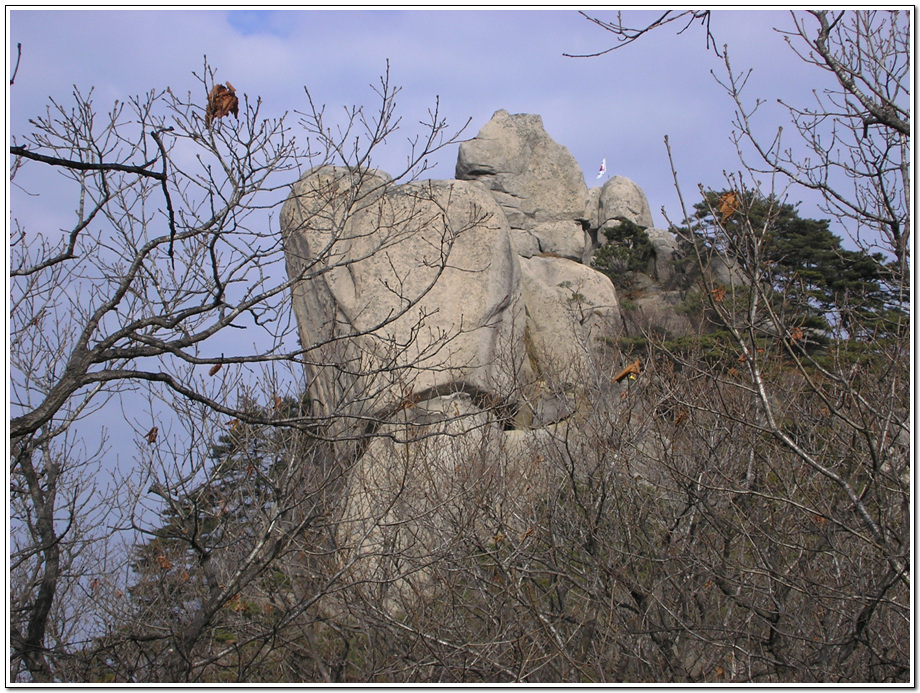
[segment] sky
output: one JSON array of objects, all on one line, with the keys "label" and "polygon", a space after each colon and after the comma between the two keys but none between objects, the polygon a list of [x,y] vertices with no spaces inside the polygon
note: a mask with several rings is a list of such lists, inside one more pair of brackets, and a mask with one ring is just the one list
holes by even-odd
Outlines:
[{"label": "sky", "polygon": [[[167,87],[177,94],[204,92],[193,73],[200,73],[206,57],[219,83],[228,82],[251,100],[262,98],[264,116],[272,117],[307,109],[305,90],[332,115],[352,106],[375,106],[373,89],[389,64],[391,82],[401,87],[396,106],[405,126],[375,165],[393,173],[408,153],[407,139],[420,131],[418,124],[438,102],[441,114],[456,128],[471,121],[463,137],[472,138],[497,110],[541,115],[548,135],[571,151],[583,170],[589,187],[601,185],[596,175],[602,159],[606,159],[609,174],[629,177],[645,191],[656,227],[667,227],[661,208],[676,222],[681,216],[663,137],[668,135],[682,190],[692,205],[699,184],[718,190],[726,187],[725,174],[740,167],[731,137],[733,104],[715,77],[725,75],[722,60],[708,47],[701,27],[695,24],[678,36],[677,27],[664,27],[629,46],[597,58],[572,58],[562,55],[598,52],[612,46],[613,37],[570,8],[547,10],[283,10],[169,9],[74,10],[60,9],[7,9],[7,69],[10,74],[22,49],[14,83],[7,91],[8,139],[30,133],[29,119],[44,114],[50,100],[69,106],[74,86],[85,94],[92,88],[97,110],[107,112],[113,102]],[[805,67],[774,28],[791,29],[792,23],[786,10],[716,10],[710,26],[718,46],[727,45],[734,69],[753,70],[747,88],[750,100],[764,99],[754,124],[770,140],[783,120],[777,98],[803,105],[813,104],[812,89],[821,88],[820,73]],[[75,200],[64,195],[36,195],[19,186],[8,189],[8,205],[28,226],[50,234],[71,224]],[[458,144],[442,150],[428,175],[432,178],[454,178]],[[657,11],[624,12],[626,22],[639,26],[659,16]],[[801,210],[805,216],[821,216],[814,203],[806,201]],[[615,13],[598,10],[596,15],[610,21]],[[43,175],[42,167],[32,166],[30,175]],[[793,191],[790,201],[805,199]]]},{"label": "sky", "polygon": [[[92,88],[97,109],[106,112],[114,101],[169,87],[175,94],[197,93],[203,105],[206,97],[193,72],[201,73],[205,55],[219,82],[229,82],[251,100],[261,97],[266,118],[307,109],[305,90],[332,115],[352,106],[375,106],[373,87],[389,65],[391,81],[402,88],[396,102],[405,137],[393,139],[377,166],[393,173],[408,153],[407,141],[437,102],[442,116],[455,128],[471,121],[463,137],[472,138],[497,110],[541,115],[548,135],[575,155],[590,188],[601,184],[596,175],[602,159],[606,159],[609,174],[629,177],[646,193],[655,226],[667,228],[662,207],[673,222],[682,218],[664,140],[668,136],[683,194],[692,205],[699,185],[718,190],[728,187],[724,175],[741,167],[731,135],[734,105],[716,79],[725,77],[724,63],[708,45],[699,24],[678,34],[679,25],[666,26],[619,50],[593,59],[564,57],[609,49],[614,38],[571,8],[544,10],[478,9],[333,10],[121,9],[92,10],[8,8],[7,13],[7,70],[10,75],[22,46],[15,82],[7,91],[7,140],[31,133],[29,119],[44,114],[50,99],[69,106],[74,85],[84,94]],[[750,102],[763,100],[753,125],[767,142],[788,119],[778,100],[806,107],[814,103],[813,91],[829,86],[826,76],[801,62],[777,30],[793,28],[787,10],[715,10],[710,27],[717,46],[726,45],[735,71],[752,71],[745,91]],[[71,224],[75,200],[64,195],[41,195],[7,187],[8,205],[26,224],[50,234]],[[130,467],[136,434],[119,423],[131,410],[123,406],[124,412],[101,411],[95,416],[112,427],[112,450]],[[454,178],[458,144],[441,151],[428,177]],[[802,216],[822,218],[815,200],[804,191],[792,190],[788,201],[799,202]],[[659,11],[624,11],[625,22],[639,27],[660,15]],[[613,10],[590,12],[610,22],[616,18]]]},{"label": "sky", "polygon": [[[706,47],[705,35],[697,23],[678,36],[678,24],[651,33],[638,42],[598,58],[569,58],[562,54],[592,53],[611,46],[613,37],[570,8],[547,10],[300,10],[150,9],[92,10],[8,9],[8,73],[15,63],[17,43],[23,48],[15,83],[9,90],[9,136],[28,132],[28,119],[43,112],[49,98],[66,103],[75,84],[84,93],[92,86],[99,109],[131,96],[169,87],[178,94],[201,89],[191,73],[200,73],[205,55],[219,82],[228,81],[252,99],[260,96],[267,116],[306,108],[305,88],[333,113],[344,106],[375,104],[372,90],[389,63],[391,80],[402,89],[397,101],[407,139],[437,100],[443,116],[456,128],[471,119],[464,136],[473,137],[497,109],[541,115],[548,134],[574,154],[592,188],[601,160],[606,157],[609,175],[628,176],[646,192],[656,226],[665,226],[662,205],[671,219],[679,220],[678,204],[663,138],[668,135],[684,194],[695,193],[697,184],[718,189],[725,187],[724,173],[740,166],[730,135],[733,105],[714,77],[725,75],[722,60]],[[805,69],[775,29],[792,28],[789,12],[777,10],[727,10],[715,12],[710,26],[719,47],[727,43],[733,67],[753,70],[748,89],[750,99],[765,99],[757,123],[771,139],[783,115],[776,98],[809,105],[816,71]],[[429,177],[453,178],[457,152],[457,144],[441,152]],[[392,141],[379,167],[395,169],[408,151],[405,139]],[[638,25],[659,15],[656,11],[625,11],[626,21]],[[599,10],[590,14],[612,21],[614,12]]]}]

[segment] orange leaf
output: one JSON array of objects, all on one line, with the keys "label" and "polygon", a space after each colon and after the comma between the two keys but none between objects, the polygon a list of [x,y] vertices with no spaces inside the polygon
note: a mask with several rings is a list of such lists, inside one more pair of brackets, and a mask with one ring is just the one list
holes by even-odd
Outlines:
[{"label": "orange leaf", "polygon": [[217,84],[213,87],[208,96],[208,102],[206,110],[205,121],[206,126],[210,128],[212,121],[216,118],[222,118],[231,113],[238,118],[238,109],[239,101],[235,94],[235,88],[227,81],[226,86]]},{"label": "orange leaf", "polygon": [[804,333],[802,329],[798,327],[796,327],[791,330],[790,335],[791,341],[794,343],[803,339],[804,337]]},{"label": "orange leaf", "polygon": [[612,381],[618,383],[628,376],[631,375],[635,376],[641,373],[641,365],[640,360],[637,360],[622,370],[622,371],[612,378]]},{"label": "orange leaf", "polygon": [[731,215],[738,211],[738,199],[736,193],[733,191],[728,191],[719,197],[719,205],[718,210],[721,215],[722,213],[722,223],[724,224]]},{"label": "orange leaf", "polygon": [[725,287],[719,286],[711,291],[710,293],[713,297],[713,300],[718,303],[722,302],[726,295],[727,291]]},{"label": "orange leaf", "polygon": [[219,363],[212,366],[209,371],[209,376],[213,376],[222,369],[222,364]]}]

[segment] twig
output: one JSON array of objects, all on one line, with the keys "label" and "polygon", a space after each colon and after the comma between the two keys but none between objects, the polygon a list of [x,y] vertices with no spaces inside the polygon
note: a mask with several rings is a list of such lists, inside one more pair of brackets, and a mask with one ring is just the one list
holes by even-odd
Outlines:
[{"label": "twig", "polygon": [[21,42],[17,44],[17,56],[16,63],[9,83],[11,87],[14,83],[19,67],[21,59],[22,51],[22,46]]},{"label": "twig", "polygon": [[156,160],[152,160],[140,166],[114,163],[93,163],[52,157],[27,150],[24,145],[10,146],[10,154],[52,165],[65,167],[74,170],[101,171],[116,171],[130,173],[160,179],[165,174],[147,170]]},{"label": "twig", "polygon": [[160,137],[163,132],[173,132],[173,127],[162,127],[154,130],[150,133],[159,148],[162,158],[162,171],[157,177],[160,181],[166,202],[167,208],[168,221],[170,230],[170,243],[168,251],[168,255],[174,269],[174,242],[176,234],[175,217],[173,208],[167,185],[167,156],[165,148]]}]

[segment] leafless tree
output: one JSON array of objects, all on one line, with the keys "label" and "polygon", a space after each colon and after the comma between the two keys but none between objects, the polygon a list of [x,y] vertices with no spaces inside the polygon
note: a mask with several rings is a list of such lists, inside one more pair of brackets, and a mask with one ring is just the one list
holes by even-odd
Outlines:
[{"label": "leafless tree", "polygon": [[[898,264],[898,281],[907,281],[910,231],[910,51],[911,19],[909,13],[896,10],[872,11],[817,11],[791,12],[792,30],[777,29],[818,85],[829,75],[828,87],[816,89],[814,105],[783,103],[789,114],[793,136],[760,131],[754,114],[766,100],[758,97],[751,104],[742,93],[752,70],[733,69],[724,46],[725,77],[719,79],[736,106],[734,139],[742,152],[744,143],[751,146],[760,163],[750,162],[751,171],[781,174],[797,185],[819,192],[824,203],[821,210],[835,218],[855,242],[893,254]],[[706,48],[720,48],[711,25],[718,20],[718,11],[667,11],[649,23],[633,29],[620,12],[613,22],[583,13],[588,20],[615,36],[616,43],[607,50],[577,57],[597,57],[626,47],[651,32],[677,22],[681,34],[697,22],[706,29]]]},{"label": "leafless tree", "polygon": [[[660,380],[667,417],[661,433],[669,448],[657,465],[682,510],[667,527],[668,553],[654,552],[653,574],[673,581],[669,590],[643,593],[662,611],[647,610],[647,617],[682,655],[675,667],[651,676],[685,680],[706,677],[771,681],[903,681],[910,673],[910,656],[899,643],[907,637],[910,585],[910,463],[908,298],[909,276],[910,180],[905,155],[909,147],[909,17],[900,12],[793,12],[793,29],[785,38],[818,80],[826,72],[835,86],[816,92],[816,107],[787,105],[797,141],[762,135],[754,116],[763,99],[749,106],[742,95],[749,73],[734,71],[724,48],[725,87],[736,108],[735,134],[743,170],[725,180],[734,202],[709,209],[710,226],[691,232],[687,206],[675,221],[695,259],[708,316],[726,337],[720,348],[708,354],[649,335],[648,355],[671,375]],[[879,272],[889,283],[894,311],[887,331],[834,325],[827,349],[811,349],[795,314],[787,310],[786,287],[776,285],[766,251],[772,215],[755,215],[745,202],[754,196],[779,202],[803,188],[819,191],[825,210],[858,247],[885,253]],[[617,36],[619,48],[672,21],[703,22],[709,42],[715,13],[673,12],[635,31],[622,22],[594,22]],[[740,282],[725,284],[706,271],[714,254],[737,268]],[[674,173],[682,204],[686,198]],[[713,204],[709,190],[701,197]]]},{"label": "leafless tree", "polygon": [[[190,491],[203,492],[213,475],[206,444],[229,426],[264,427],[322,438],[332,416],[318,420],[312,407],[278,408],[283,398],[303,391],[303,369],[324,367],[314,356],[323,344],[300,344],[289,303],[293,286],[355,260],[335,260],[334,241],[288,275],[276,213],[300,172],[330,163],[361,177],[401,126],[388,73],[375,90],[380,103],[372,112],[355,107],[336,123],[310,98],[295,127],[288,116],[264,120],[259,99],[210,108],[216,74],[205,63],[201,94],[180,96],[168,89],[115,103],[108,112],[100,112],[91,93],[74,92],[72,107],[54,101],[11,146],[13,184],[24,191],[74,195],[76,216],[69,230],[37,229],[14,213],[11,243],[10,414],[12,532],[12,680],[79,680],[95,637],[110,645],[117,625],[150,676],[182,681],[197,678],[203,664],[196,646],[222,609],[284,556],[304,548],[303,537],[323,515],[314,505],[341,477],[315,447],[300,461],[289,449],[286,465],[269,484],[273,498],[245,538],[210,545],[200,537],[202,514],[187,508]],[[193,554],[202,580],[191,618],[156,623],[137,613],[126,629],[121,602],[129,586],[128,552],[115,547],[156,530],[151,513],[165,511],[188,521],[173,538]],[[435,108],[410,143],[406,167],[385,183],[389,187],[421,175],[435,152],[457,139]],[[89,416],[104,413],[116,429],[120,408],[138,446],[137,467],[129,472],[114,468],[105,435],[88,429]],[[342,192],[335,201],[347,213],[362,201]],[[404,312],[382,320],[377,329],[404,314],[420,299],[406,296]],[[117,484],[102,483],[107,475],[122,476]],[[231,86],[223,97],[237,98]],[[380,243],[394,242],[383,232]]]},{"label": "leafless tree", "polygon": [[[416,290],[401,274],[393,312],[357,331],[299,344],[289,298],[310,281],[373,256],[425,222],[421,205],[372,229],[342,252],[344,222],[390,186],[419,172],[426,156],[452,140],[435,111],[403,172],[390,182],[373,173],[371,154],[395,131],[394,92],[384,77],[373,117],[351,110],[338,132],[312,100],[301,121],[311,146],[295,147],[287,121],[260,121],[258,102],[205,124],[205,100],[216,80],[206,68],[200,101],[164,92],[120,106],[99,126],[89,98],[36,120],[36,134],[12,148],[17,185],[35,165],[62,170],[79,197],[77,223],[58,238],[19,229],[12,243],[11,348],[12,678],[37,681],[618,682],[902,682],[910,678],[910,443],[908,188],[903,18],[892,13],[793,14],[802,59],[830,72],[840,86],[824,110],[790,109],[812,155],[808,167],[777,139],[762,147],[725,50],[726,87],[737,108],[737,143],[750,142],[759,159],[725,181],[737,196],[693,227],[688,207],[672,227],[683,235],[694,284],[685,286],[701,334],[678,339],[650,331],[636,354],[637,340],[612,345],[577,368],[562,362],[543,369],[541,389],[567,404],[560,420],[541,425],[469,391],[446,392],[439,406],[408,397],[380,411],[381,393],[410,387],[431,353],[448,347],[452,334],[430,340],[421,354],[400,340],[382,339],[372,354],[349,342],[407,317],[417,338],[426,317],[419,300],[449,266],[450,233],[434,245]],[[750,199],[783,200],[800,184],[822,191],[828,210],[867,249],[883,249],[895,310],[889,329],[834,324],[819,349],[812,349],[764,252],[775,218],[754,213]],[[301,169],[334,163],[358,184],[293,187],[311,212],[305,222],[330,234],[326,248],[286,267],[282,235],[263,213],[278,208]],[[137,445],[133,470],[110,469],[105,437],[86,434],[88,415],[119,402]],[[596,21],[629,43],[672,21],[703,24],[710,39],[710,12],[676,12],[638,31]],[[534,383],[511,379],[508,402],[527,403]],[[320,392],[302,386],[302,372],[334,374]],[[712,270],[715,261],[733,269],[732,282]],[[135,132],[122,123],[130,110],[140,123]]]},{"label": "leafless tree", "polygon": [[[895,13],[812,13],[793,16],[804,62],[829,70],[841,89],[821,95],[832,104],[822,109],[791,108],[793,122],[811,153],[808,165],[778,138],[761,147],[726,49],[727,88],[738,109],[736,142],[751,142],[763,165],[742,161],[742,172],[726,179],[737,203],[710,210],[708,226],[690,230],[686,207],[673,227],[682,230],[698,282],[687,295],[705,308],[701,338],[674,340],[647,333],[638,377],[617,383],[583,372],[574,420],[531,434],[526,454],[494,447],[465,459],[534,485],[532,494],[520,487],[490,496],[492,503],[452,515],[454,543],[431,561],[426,589],[411,593],[394,612],[367,598],[349,603],[353,619],[341,622],[343,674],[355,680],[465,681],[902,682],[910,679],[910,343],[907,331],[908,173],[904,166],[908,50],[906,18]],[[753,196],[782,202],[799,184],[822,192],[826,210],[863,249],[884,251],[895,310],[887,330],[835,324],[822,348],[810,347],[783,286],[776,283],[764,248],[776,219],[754,213],[744,202]],[[596,22],[628,44],[668,22],[703,23],[711,40],[710,12],[667,13],[645,29],[627,30],[621,22]],[[715,259],[735,269],[731,283],[711,271]],[[888,120],[862,117],[892,100]]]}]

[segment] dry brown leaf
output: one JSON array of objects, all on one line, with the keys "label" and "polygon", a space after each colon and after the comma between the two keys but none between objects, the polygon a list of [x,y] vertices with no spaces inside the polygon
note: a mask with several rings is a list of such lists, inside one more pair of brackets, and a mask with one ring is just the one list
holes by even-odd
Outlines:
[{"label": "dry brown leaf", "polygon": [[149,444],[153,444],[156,442],[158,434],[158,426],[153,426],[148,432],[145,437],[145,438]]},{"label": "dry brown leaf", "polygon": [[210,128],[211,124],[215,118],[222,118],[231,113],[238,118],[238,113],[239,101],[235,94],[235,88],[227,81],[226,86],[217,84],[213,87],[208,96],[208,102],[206,110],[205,121],[206,126]]},{"label": "dry brown leaf", "polygon": [[618,383],[628,376],[635,376],[641,373],[641,364],[639,358],[637,360],[625,368],[611,380]]},{"label": "dry brown leaf", "polygon": [[718,303],[722,302],[726,295],[727,291],[724,286],[719,286],[711,291],[710,294],[713,296],[713,300]]},{"label": "dry brown leaf", "polygon": [[222,369],[222,364],[218,363],[211,367],[209,371],[209,376],[213,376]]},{"label": "dry brown leaf", "polygon": [[738,199],[736,193],[733,191],[729,191],[719,197],[719,205],[718,210],[721,215],[722,213],[722,223],[724,224],[738,209]]}]

